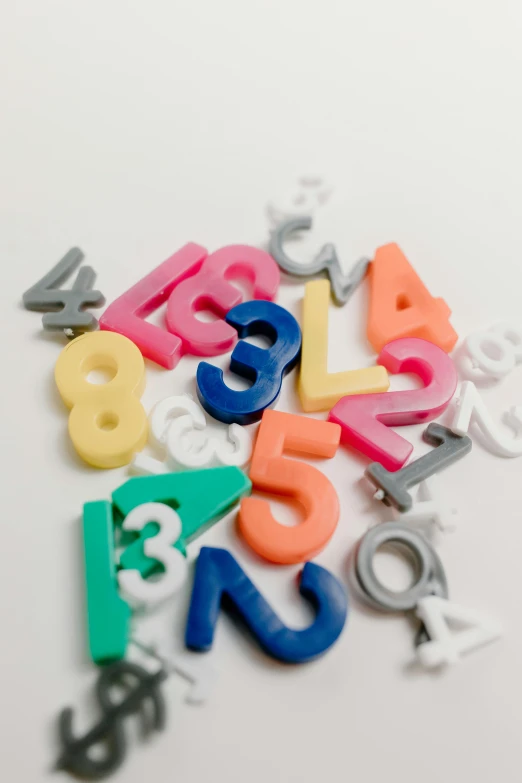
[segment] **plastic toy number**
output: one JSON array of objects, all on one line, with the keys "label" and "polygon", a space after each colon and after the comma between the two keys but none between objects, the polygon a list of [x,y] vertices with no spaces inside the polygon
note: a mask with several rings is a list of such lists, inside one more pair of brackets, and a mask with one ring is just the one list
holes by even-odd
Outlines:
[{"label": "plastic toy number", "polygon": [[170,331],[180,336],[184,345],[184,350],[193,354],[210,356],[226,352],[233,348],[237,340],[237,331],[230,325],[222,320],[206,323],[196,318],[195,314],[198,309],[211,309],[221,318],[244,300],[240,290],[228,282],[232,278],[247,278],[253,285],[253,300],[272,300],[276,295],[280,280],[280,273],[277,265],[268,253],[259,249],[243,245],[233,245],[222,248],[206,258],[197,274],[185,280],[175,288],[169,298],[167,312],[167,324]]},{"label": "plastic toy number", "polygon": [[255,498],[245,498],[241,503],[239,515],[239,529],[248,544],[260,555],[270,561],[283,564],[298,563],[311,558],[323,549],[335,531],[339,516],[339,502],[334,488],[330,482],[317,468],[282,456],[284,449],[310,456],[334,457],[338,447],[341,429],[336,425],[284,412],[266,411],[260,425],[251,465],[250,477],[254,487],[260,490],[290,497],[299,503],[305,511],[305,520],[296,526],[288,527],[277,522],[272,515],[268,501]]},{"label": "plastic toy number", "polygon": [[345,397],[336,404],[329,414],[329,420],[340,425],[342,429],[341,441],[357,449],[390,471],[398,470],[403,466],[413,450],[412,444],[388,427],[427,422],[436,418],[444,411],[454,394],[457,383],[457,374],[452,360],[436,345],[417,338],[404,338],[393,342],[384,348],[377,360],[392,373],[411,372],[418,374],[426,385],[422,389]]},{"label": "plastic toy number", "polygon": [[182,341],[178,336],[170,333],[166,330],[146,321],[145,318],[165,303],[176,285],[199,270],[207,255],[206,249],[194,243],[188,243],[175,253],[117,299],[106,309],[100,320],[100,329],[120,333],[136,344],[144,356],[166,368],[171,369],[179,362],[182,354]]},{"label": "plastic toy number", "polygon": [[522,359],[522,328],[511,324],[504,323],[496,325],[488,330],[479,331],[468,336],[463,344],[468,355],[461,356],[460,368],[466,378],[479,383],[490,378],[498,380],[508,375]]},{"label": "plastic toy number", "polygon": [[123,569],[118,572],[118,582],[123,594],[138,603],[152,605],[173,595],[185,581],[187,574],[187,564],[185,558],[178,549],[174,549],[172,545],[179,539],[182,533],[182,526],[180,518],[175,510],[164,504],[151,502],[136,507],[128,514],[121,528],[126,531],[141,531],[146,524],[153,522],[159,523],[159,531],[156,535],[146,539],[144,543],[144,555],[159,561],[164,568],[164,573],[155,581],[144,580],[138,569]]},{"label": "plastic toy number", "polygon": [[459,338],[449,322],[450,310],[442,298],[433,298],[396,244],[389,244],[377,249],[369,270],[370,292],[370,301],[367,331],[368,339],[378,353],[386,343],[403,337],[416,337],[428,340],[437,345],[446,352],[450,352]]},{"label": "plastic toy number", "polygon": [[106,301],[101,291],[92,288],[96,275],[91,266],[85,266],[79,269],[78,274],[70,289],[61,289],[57,287],[68,279],[84,258],[82,251],[78,248],[72,248],[46,275],[24,293],[23,300],[26,309],[45,312],[42,321],[44,329],[53,330],[72,330],[74,334],[97,329],[98,322],[94,315],[85,311],[85,307],[101,307]]},{"label": "plastic toy number", "polygon": [[345,395],[384,392],[388,389],[389,383],[388,374],[385,368],[380,366],[334,373],[328,373],[327,367],[328,345],[328,312],[330,296],[330,283],[324,279],[307,283],[305,289],[303,316],[303,339],[299,386],[299,393],[303,410],[307,412],[329,409]]},{"label": "plastic toy number", "polygon": [[[229,511],[239,500],[241,496],[251,491],[251,483],[247,476],[237,467],[220,467],[183,473],[171,473],[164,475],[140,476],[129,479],[113,493],[112,500],[121,515],[125,517],[135,508],[145,503],[163,503],[176,509],[182,524],[182,537],[177,540],[174,547],[185,553],[185,544],[189,543]],[[158,570],[159,562],[145,553],[144,546],[147,539],[156,535],[156,525],[146,524],[137,540],[127,546],[120,558],[120,567],[137,570],[145,577]]]},{"label": "plastic toy number", "polygon": [[111,503],[105,501],[84,503],[83,516],[83,536],[89,648],[92,660],[99,665],[123,659],[126,653],[129,638],[131,610],[128,604],[119,596],[116,572],[116,560],[114,538],[114,527]]},{"label": "plastic toy number", "polygon": [[306,563],[300,576],[299,592],[311,602],[316,610],[316,617],[310,626],[302,630],[294,630],[285,626],[228,550],[203,547],[199,554],[186,629],[185,641],[188,648],[204,651],[211,648],[223,598],[228,597],[264,650],[275,659],[293,663],[303,663],[320,655],[333,645],[342,632],[348,613],[348,603],[346,593],[341,583],[327,570],[312,563]]},{"label": "plastic toy number", "polygon": [[[148,426],[145,412],[139,400],[145,385],[145,371],[143,357],[135,345],[123,335],[101,332],[95,332],[80,336],[65,347],[58,358],[55,369],[55,378],[58,390],[64,402],[71,409],[68,428],[71,439],[78,454],[88,463],[100,468],[112,468],[128,464],[136,451],[141,450],[146,443]],[[113,379],[104,384],[93,384],[87,381],[88,372],[96,369],[107,369],[114,372]]]},{"label": "plastic toy number", "polygon": [[[473,650],[495,640],[501,635],[502,631],[500,624],[481,613],[434,595],[421,599],[418,603],[416,611],[417,616],[421,619],[428,633],[429,641],[424,642],[417,647],[417,656],[420,663],[429,668],[458,662],[462,654]],[[457,632],[452,632],[447,620],[452,620],[460,625],[469,626]]]},{"label": "plastic toy number", "polygon": [[190,436],[194,432],[204,432],[207,426],[205,416],[199,405],[186,395],[168,397],[156,404],[149,417],[150,439],[162,448],[166,448],[167,455],[165,462],[139,453],[133,461],[134,470],[145,475],[164,473],[182,468],[190,469],[208,467],[216,465],[242,466],[249,461],[252,449],[252,441],[249,431],[237,424],[231,424],[228,429],[228,439],[208,436],[201,447],[193,449]]},{"label": "plastic toy number", "polygon": [[231,357],[230,370],[252,382],[252,387],[244,391],[231,390],[224,382],[222,370],[206,362],[201,362],[197,369],[197,393],[202,406],[216,419],[229,423],[249,424],[260,419],[265,409],[275,404],[281,390],[283,376],[293,368],[298,360],[301,347],[301,331],[295,318],[285,309],[271,302],[251,301],[239,305],[231,310],[225,320],[236,329],[240,338],[256,335],[263,335],[273,340],[272,346],[266,350],[242,341],[235,346]]},{"label": "plastic toy number", "polygon": [[[507,432],[502,432],[489,412],[473,382],[465,381],[461,386],[457,400],[456,410],[451,429],[458,435],[464,436],[474,423],[481,431],[483,441],[490,451],[500,456],[511,458],[522,456],[522,438],[510,436]],[[512,428],[519,437],[522,433],[522,406],[513,406],[510,410],[505,412],[504,419]]]},{"label": "plastic toy number", "polygon": [[[225,247],[208,256],[205,248],[194,243],[188,243],[110,305],[100,320],[101,329],[120,333],[132,340],[146,357],[169,369],[174,368],[184,353],[212,355],[231,350],[237,338],[236,332],[223,321],[204,323],[195,317],[195,310],[209,308],[221,316],[242,300],[242,293],[229,282],[230,278],[245,277],[253,282],[255,298],[272,299],[276,294],[280,277],[277,265],[267,252],[243,245]],[[169,299],[167,311],[167,331],[143,320],[149,315]]]}]

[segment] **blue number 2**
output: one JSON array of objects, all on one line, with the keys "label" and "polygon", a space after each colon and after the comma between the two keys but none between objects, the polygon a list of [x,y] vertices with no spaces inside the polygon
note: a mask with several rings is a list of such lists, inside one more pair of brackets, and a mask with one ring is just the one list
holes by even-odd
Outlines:
[{"label": "blue number 2", "polygon": [[256,335],[263,335],[273,340],[273,345],[266,350],[245,342],[238,342],[231,355],[230,370],[254,383],[250,388],[243,391],[232,390],[224,383],[222,370],[206,362],[200,362],[197,369],[197,389],[199,400],[207,412],[218,420],[229,423],[249,424],[260,419],[265,408],[274,405],[281,391],[283,375],[290,371],[298,362],[301,345],[301,331],[296,319],[285,309],[269,301],[254,300],[240,304],[230,310],[225,321],[236,329],[240,338]]},{"label": "blue number 2", "polygon": [[320,655],[336,642],[344,626],[348,611],[348,601],[344,587],[329,571],[308,561],[301,572],[299,590],[302,596],[311,602],[316,610],[315,620],[309,627],[302,630],[294,630],[285,626],[239,565],[230,552],[223,549],[202,547],[198,557],[185,637],[186,647],[201,651],[211,648],[223,598],[229,599],[224,604],[225,608],[235,608],[265,651],[274,658],[290,663],[303,663]]}]

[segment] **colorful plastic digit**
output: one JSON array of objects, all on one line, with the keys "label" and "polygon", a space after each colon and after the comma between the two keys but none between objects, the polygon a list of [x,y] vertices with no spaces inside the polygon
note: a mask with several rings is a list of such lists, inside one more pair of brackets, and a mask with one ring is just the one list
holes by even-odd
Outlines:
[{"label": "colorful plastic digit", "polygon": [[114,541],[114,530],[111,503],[104,501],[85,503],[83,514],[83,532],[89,647],[91,656],[94,662],[100,665],[125,658],[128,640],[131,610],[127,603],[119,596]]},{"label": "colorful plastic digit", "polygon": [[437,345],[446,352],[450,352],[456,344],[458,336],[449,322],[451,311],[443,299],[433,298],[398,246],[394,243],[378,248],[369,269],[370,299],[367,333],[368,339],[378,353],[388,343],[397,339],[407,337],[416,337],[428,340]]},{"label": "colorful plastic digit", "polygon": [[303,310],[303,335],[301,363],[299,382],[299,394],[303,410],[307,412],[330,409],[342,396],[354,394],[367,394],[386,391],[389,386],[388,374],[385,368],[380,366],[334,373],[328,373],[328,314],[330,295],[330,282],[325,279],[306,283]]},{"label": "colorful plastic digit", "polygon": [[187,574],[187,563],[183,554],[173,546],[182,535],[182,525],[179,515],[170,507],[165,504],[151,502],[135,507],[125,519],[121,528],[125,531],[141,531],[148,524],[152,522],[159,524],[158,532],[144,541],[144,555],[158,561],[163,567],[163,572],[157,580],[145,580],[138,569],[121,569],[118,573],[118,583],[123,593],[138,604],[153,605],[173,595],[185,581]]},{"label": "colorful plastic digit", "polygon": [[206,362],[200,362],[197,369],[197,393],[202,406],[216,419],[228,423],[250,424],[260,419],[265,409],[274,405],[281,391],[283,376],[295,366],[299,358],[301,346],[301,331],[295,318],[285,309],[271,302],[263,301],[250,301],[233,308],[226,317],[226,321],[238,332],[240,338],[256,335],[263,335],[273,340],[272,346],[266,350],[242,341],[235,346],[231,357],[230,370],[252,382],[252,386],[244,391],[231,390],[224,382],[222,370]]},{"label": "colorful plastic digit", "polygon": [[[80,336],[65,347],[58,358],[55,368],[55,380],[62,399],[71,410],[69,417],[68,430],[75,449],[86,462],[98,468],[112,468],[128,464],[136,452],[142,449],[146,442],[148,429],[147,417],[139,399],[145,387],[145,370],[143,357],[138,349],[131,341],[119,334],[104,332],[95,332]],[[86,376],[95,369],[107,369],[114,372],[114,377],[105,384],[91,384]]]},{"label": "colorful plastic digit", "polygon": [[[237,467],[220,467],[204,470],[197,470],[186,473],[176,473],[130,478],[112,494],[113,503],[124,518],[137,506],[151,502],[165,503],[176,510],[182,522],[182,536],[174,545],[185,554],[185,544],[192,541],[212,524],[230,511],[243,495],[251,492],[251,483],[247,476]],[[159,563],[144,552],[144,544],[147,539],[156,534],[157,528],[153,523],[145,525],[139,538],[125,549],[120,558],[120,565],[127,569],[137,569],[144,578],[158,571]]]},{"label": "colorful plastic digit", "polygon": [[241,503],[239,517],[239,529],[248,544],[260,555],[270,561],[283,564],[298,563],[311,558],[323,549],[335,531],[339,516],[339,506],[338,497],[332,484],[317,468],[293,459],[288,459],[282,456],[285,449],[308,456],[333,457],[337,450],[341,434],[338,425],[284,412],[265,411],[259,430],[252,460],[250,475],[254,488],[292,498],[304,509],[305,517],[299,525],[288,527],[280,524],[274,519],[268,501],[255,498],[244,498]]},{"label": "colorful plastic digit", "polygon": [[182,355],[182,342],[180,337],[145,320],[144,319],[166,302],[176,285],[198,272],[207,255],[206,249],[194,243],[188,243],[175,253],[117,299],[107,308],[100,320],[100,329],[120,333],[136,344],[144,356],[166,368],[171,369],[175,367]]},{"label": "colorful plastic digit", "polygon": [[61,289],[57,287],[66,281],[83,260],[85,254],[78,248],[72,248],[65,255],[51,270],[23,294],[24,306],[30,310],[42,311],[46,314],[42,318],[43,329],[56,330],[72,330],[75,335],[81,332],[97,329],[98,320],[90,313],[86,312],[86,307],[100,307],[106,302],[103,294],[98,290],[92,288],[96,275],[91,266],[81,267],[70,289]]},{"label": "colorful plastic digit", "polygon": [[183,343],[183,351],[193,354],[209,356],[227,352],[233,348],[237,340],[237,331],[224,320],[204,322],[195,317],[198,310],[210,309],[221,319],[232,309],[243,301],[243,294],[229,281],[238,278],[247,278],[253,286],[253,300],[272,300],[276,295],[280,279],[278,266],[269,254],[262,250],[244,245],[232,245],[220,249],[206,258],[198,273],[177,286],[170,295],[167,310],[167,324],[170,331],[180,337]]},{"label": "colorful plastic digit", "polygon": [[404,338],[392,342],[384,348],[377,360],[391,373],[408,372],[417,373],[425,384],[424,388],[406,391],[389,392],[382,394],[348,396],[339,401],[329,414],[329,421],[339,424],[342,429],[341,442],[357,449],[390,471],[398,470],[404,465],[413,450],[413,445],[389,427],[428,422],[438,417],[446,408],[455,392],[457,383],[457,374],[453,362],[444,351],[432,343],[416,338]]},{"label": "colorful plastic digit", "polygon": [[202,547],[198,559],[185,635],[186,647],[197,650],[207,650],[212,647],[215,629],[224,596],[229,599],[261,646],[271,656],[282,661],[294,663],[304,663],[322,654],[336,642],[344,627],[348,612],[348,601],[344,586],[326,569],[312,563],[306,563],[300,576],[299,590],[302,596],[311,602],[316,611],[316,618],[309,627],[302,630],[294,630],[285,626],[228,550],[206,547]]}]

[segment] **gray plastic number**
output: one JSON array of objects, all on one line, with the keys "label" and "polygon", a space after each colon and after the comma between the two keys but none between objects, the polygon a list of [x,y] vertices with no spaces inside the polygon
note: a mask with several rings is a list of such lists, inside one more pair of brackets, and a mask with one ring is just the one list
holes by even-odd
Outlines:
[{"label": "gray plastic number", "polygon": [[97,319],[90,313],[84,311],[84,307],[101,307],[105,301],[103,294],[98,290],[92,288],[97,273],[89,266],[85,266],[80,269],[71,289],[62,290],[58,286],[68,279],[84,258],[82,251],[73,247],[46,275],[24,293],[23,302],[26,309],[45,313],[42,319],[43,329],[71,331],[73,334],[96,329],[98,325]]}]

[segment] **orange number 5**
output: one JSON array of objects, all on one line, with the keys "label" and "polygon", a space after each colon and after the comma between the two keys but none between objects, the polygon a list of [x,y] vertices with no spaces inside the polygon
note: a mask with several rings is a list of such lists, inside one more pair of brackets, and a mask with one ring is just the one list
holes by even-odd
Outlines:
[{"label": "orange number 5", "polygon": [[336,424],[278,411],[266,410],[262,417],[251,465],[250,475],[254,488],[291,498],[301,505],[306,519],[296,526],[287,527],[277,522],[273,517],[268,501],[254,498],[246,498],[242,500],[239,513],[239,528],[246,541],[259,555],[272,562],[283,564],[294,564],[310,559],[323,549],[335,531],[339,516],[339,504],[336,492],[330,481],[317,468],[282,456],[285,450],[311,456],[334,457],[340,441],[340,427]]}]

